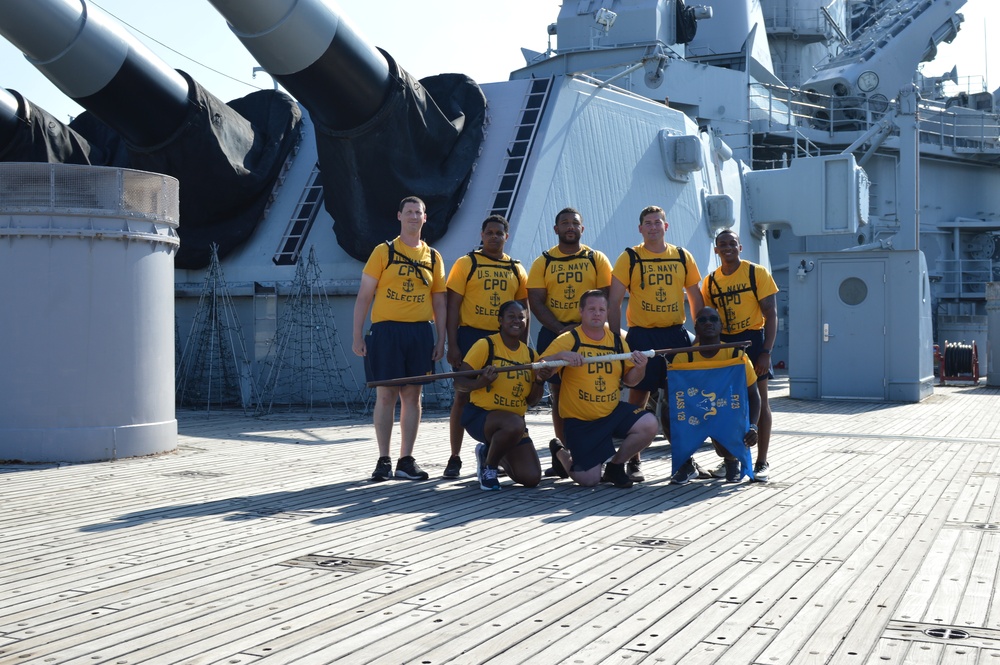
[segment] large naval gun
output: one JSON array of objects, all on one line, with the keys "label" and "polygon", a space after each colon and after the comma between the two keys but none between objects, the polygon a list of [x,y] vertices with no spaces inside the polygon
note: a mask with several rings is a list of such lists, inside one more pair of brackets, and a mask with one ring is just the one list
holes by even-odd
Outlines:
[{"label": "large naval gun", "polygon": [[[211,0],[249,50],[305,107],[300,146],[273,187],[263,223],[224,259],[227,279],[253,325],[254,363],[265,355],[278,315],[277,303],[311,246],[319,258],[327,294],[337,296],[337,317],[349,318],[361,264],[371,247],[397,233],[393,206],[411,192],[434,200],[429,237],[449,263],[476,245],[480,221],[495,212],[512,221],[508,252],[526,263],[555,242],[552,226],[556,211],[570,204],[584,213],[584,242],[614,257],[638,240],[636,215],[648,203],[667,209],[669,241],[692,251],[703,273],[715,267],[711,241],[719,228],[736,228],[743,241],[744,257],[772,266],[782,288],[776,362],[786,364],[796,396],[917,400],[930,393],[933,313],[980,315],[984,298],[970,283],[966,248],[976,233],[980,255],[997,238],[988,211],[996,209],[996,122],[981,93],[926,99],[912,85],[915,69],[940,41],[954,37],[963,0],[772,0],[686,4],[681,0],[617,0],[565,3],[547,33],[559,43],[543,53],[524,51],[526,64],[504,82],[476,84],[457,74],[416,81],[384,51],[369,45],[332,2],[319,0]],[[177,271],[179,314],[187,317],[205,273],[184,268]],[[835,67],[835,55],[857,47],[861,66]]]},{"label": "large naval gun", "polygon": [[87,110],[67,126],[16,92],[0,91],[0,160],[113,166],[149,171],[177,177],[181,183],[181,215],[184,220],[183,243],[175,261],[179,267],[199,268],[208,264],[212,243],[223,257],[250,235],[266,209],[274,182],[298,138],[299,108],[288,95],[275,91],[259,91],[226,105],[183,72],[173,70],[92,4],[41,0],[11,0],[0,4],[0,33],[20,49],[31,62],[62,91]]}]

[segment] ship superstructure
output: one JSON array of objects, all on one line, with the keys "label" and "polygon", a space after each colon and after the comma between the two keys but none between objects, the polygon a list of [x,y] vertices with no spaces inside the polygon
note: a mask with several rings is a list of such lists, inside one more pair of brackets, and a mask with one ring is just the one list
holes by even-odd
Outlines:
[{"label": "ship superstructure", "polygon": [[[569,204],[583,211],[584,242],[613,256],[638,241],[636,213],[651,202],[668,210],[668,241],[690,249],[704,272],[715,267],[711,240],[721,227],[739,230],[746,258],[770,265],[781,285],[779,342],[774,357],[789,368],[793,395],[918,400],[930,393],[932,326],[951,341],[974,336],[985,346],[984,287],[996,271],[998,126],[991,93],[957,91],[947,75],[931,80],[916,75],[917,66],[960,29],[962,0],[772,0],[689,4],[679,0],[589,0],[565,4],[548,31],[557,44],[544,53],[524,51],[526,64],[504,82],[477,84],[449,75],[416,81],[386,52],[370,46],[330,2],[212,2],[260,62],[295,95],[303,109],[294,147],[273,179],[259,225],[221,260],[248,335],[251,366],[266,358],[297,265],[313,248],[336,316],[347,322],[366,249],[392,235],[389,209],[406,193],[435,199],[432,242],[449,263],[476,246],[480,221],[495,212],[512,221],[508,253],[527,263],[554,242],[554,213]],[[411,97],[450,138],[411,135],[409,147],[370,141],[384,126],[400,124],[388,112],[398,97]],[[192,320],[206,269],[190,266],[176,271],[179,330]],[[840,297],[847,279],[871,294],[865,316],[879,319],[859,333],[845,336],[842,329],[857,311]],[[0,104],[0,141],[24,120],[24,100]],[[432,173],[445,187],[442,196],[420,190],[421,177]],[[360,172],[365,161],[398,166],[403,173]],[[313,94],[330,86],[361,95]],[[10,38],[11,19],[0,14],[0,28]],[[795,299],[821,302],[819,307],[796,306]],[[856,363],[859,344],[866,349],[866,363]]]}]

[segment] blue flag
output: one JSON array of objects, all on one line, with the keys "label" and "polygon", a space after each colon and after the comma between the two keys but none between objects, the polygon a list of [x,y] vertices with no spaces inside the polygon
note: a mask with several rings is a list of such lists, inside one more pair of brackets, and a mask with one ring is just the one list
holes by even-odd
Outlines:
[{"label": "blue flag", "polygon": [[713,368],[688,368],[683,364],[670,367],[668,373],[669,403],[671,419],[670,438],[672,454],[673,474],[709,438],[714,439],[742,463],[743,474],[753,478],[752,454],[742,439],[749,428],[749,408],[744,365],[741,359],[738,364]]}]

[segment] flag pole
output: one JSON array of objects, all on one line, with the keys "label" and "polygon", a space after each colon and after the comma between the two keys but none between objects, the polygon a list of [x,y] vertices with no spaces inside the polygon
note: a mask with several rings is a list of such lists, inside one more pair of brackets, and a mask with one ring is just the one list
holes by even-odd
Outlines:
[{"label": "flag pole", "polygon": [[[382,387],[413,384],[421,384],[428,383],[438,380],[476,376],[482,373],[486,368],[467,370],[421,375],[368,382],[367,387]],[[643,355],[650,358],[656,355],[672,354],[699,351],[710,351],[731,348],[744,348],[750,345],[750,341],[736,342],[641,351]],[[509,373],[526,370],[536,370],[551,367],[555,368],[569,365],[568,361],[550,360],[544,360],[533,363],[496,367],[497,371],[503,373]],[[621,361],[631,358],[631,353],[620,353],[587,357],[583,359],[584,364],[599,362]]]}]

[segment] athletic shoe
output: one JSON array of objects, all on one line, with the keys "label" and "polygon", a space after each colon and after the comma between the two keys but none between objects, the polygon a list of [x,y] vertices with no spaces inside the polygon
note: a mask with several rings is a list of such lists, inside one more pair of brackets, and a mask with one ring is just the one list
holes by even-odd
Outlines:
[{"label": "athletic shoe", "polygon": [[686,485],[693,479],[697,477],[698,473],[694,465],[693,460],[689,458],[671,478],[670,484],[681,485]]},{"label": "athletic shoe", "polygon": [[736,483],[740,482],[742,474],[741,473],[740,462],[736,459],[728,459],[724,461],[726,474],[725,479],[727,483]]},{"label": "athletic shoe", "polygon": [[560,460],[557,455],[557,451],[563,447],[558,439],[553,438],[549,443],[549,448],[551,459],[551,467],[545,470],[544,477],[556,476],[562,478],[568,478],[569,474]]},{"label": "athletic shoe", "polygon": [[629,477],[625,470],[625,465],[616,463],[608,462],[605,466],[602,478],[602,482],[612,482],[616,487],[623,488],[629,488],[633,486],[633,482]]},{"label": "athletic shoe", "polygon": [[370,478],[371,482],[379,482],[389,480],[392,476],[392,465],[390,457],[380,457],[377,462],[376,467]]},{"label": "athletic shoe", "polygon": [[400,457],[397,462],[395,472],[396,477],[412,480],[428,480],[429,474],[421,469],[412,456]]},{"label": "athletic shoe", "polygon": [[457,478],[460,476],[460,472],[462,465],[462,461],[460,457],[456,455],[451,455],[442,476],[445,478]]},{"label": "athletic shoe", "polygon": [[478,443],[474,450],[477,463],[477,469],[476,473],[477,477],[482,487],[483,481],[483,472],[486,467],[487,449],[486,445],[482,443]]},{"label": "athletic shoe", "polygon": [[481,473],[479,475],[480,489],[488,491],[494,490],[493,491],[502,489],[498,477],[498,471],[497,467],[492,467],[487,465],[482,467]]},{"label": "athletic shoe", "polygon": [[718,466],[709,472],[713,478],[722,479],[726,478],[726,464],[724,460],[720,462]]},{"label": "athletic shoe", "polygon": [[634,482],[641,482],[645,481],[645,477],[641,469],[641,460],[631,459],[626,463],[626,471],[629,478]]},{"label": "athletic shoe", "polygon": [[769,464],[766,462],[762,463],[755,464],[754,470],[755,482],[767,483],[769,479]]}]

